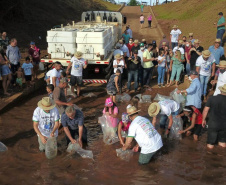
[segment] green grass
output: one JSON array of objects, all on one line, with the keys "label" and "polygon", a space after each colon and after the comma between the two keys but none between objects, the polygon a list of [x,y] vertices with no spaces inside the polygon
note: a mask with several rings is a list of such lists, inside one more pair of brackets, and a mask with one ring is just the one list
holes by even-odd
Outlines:
[{"label": "green grass", "polygon": [[102,6],[106,7],[106,10],[112,11],[116,11],[122,6],[120,5],[119,5],[115,4],[117,5],[101,0],[94,0],[94,2],[98,2],[97,3],[102,5]]}]

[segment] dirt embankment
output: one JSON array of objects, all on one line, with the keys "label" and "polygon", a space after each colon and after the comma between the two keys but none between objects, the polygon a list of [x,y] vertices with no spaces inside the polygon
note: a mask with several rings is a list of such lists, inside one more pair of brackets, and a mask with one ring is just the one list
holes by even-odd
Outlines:
[{"label": "dirt embankment", "polygon": [[51,1],[41,0],[37,1],[23,0],[12,1],[6,0],[0,1],[0,28],[7,31],[9,38],[16,37],[18,40],[18,44],[20,48],[25,47],[26,49],[29,45],[29,42],[32,40],[36,41],[37,45],[42,49],[46,49],[47,45],[46,40],[46,34],[49,29],[56,25],[71,23],[73,21],[79,21],[81,17],[81,13],[88,10],[110,10],[115,11],[121,6],[116,5],[100,0],[81,0],[83,1],[75,0],[57,0]]},{"label": "dirt embankment", "polygon": [[[202,45],[206,50],[211,45],[212,45],[216,37],[216,31],[217,33],[216,27],[214,27],[213,23],[218,21],[218,13],[223,12],[226,16],[226,0],[186,0],[180,0],[180,1],[164,5],[154,6],[153,10],[166,36],[169,38],[170,32],[174,24],[178,25],[180,30],[182,31],[182,35],[188,36],[190,32],[194,33],[194,38],[200,40]],[[226,41],[226,35],[224,35],[224,41]],[[226,43],[224,48],[226,51]]]}]

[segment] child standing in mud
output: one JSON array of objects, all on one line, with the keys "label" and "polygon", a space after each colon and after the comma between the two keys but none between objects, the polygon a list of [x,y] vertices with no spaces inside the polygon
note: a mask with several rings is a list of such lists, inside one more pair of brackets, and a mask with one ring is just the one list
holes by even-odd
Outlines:
[{"label": "child standing in mud", "polygon": [[18,84],[21,90],[22,88],[24,75],[23,74],[21,66],[20,68],[19,66],[18,71],[15,72],[16,78],[17,76],[16,80],[16,84]]},{"label": "child standing in mud", "polygon": [[30,58],[28,57],[26,57],[26,59],[25,63],[23,63],[22,67],[24,74],[27,86],[27,87],[31,87],[32,83],[31,83],[33,71],[33,66],[30,61]]}]

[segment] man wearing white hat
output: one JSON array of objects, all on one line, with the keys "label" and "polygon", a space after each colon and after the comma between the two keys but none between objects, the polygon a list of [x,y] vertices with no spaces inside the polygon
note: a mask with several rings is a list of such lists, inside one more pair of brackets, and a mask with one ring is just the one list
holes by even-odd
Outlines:
[{"label": "man wearing white hat", "polygon": [[202,126],[205,127],[207,114],[209,113],[208,125],[207,142],[207,147],[210,149],[214,148],[214,145],[217,144],[222,147],[226,149],[226,103],[225,105],[226,99],[226,84],[217,88],[220,90],[221,94],[217,95],[218,96],[213,96],[209,98],[203,111],[203,119]]},{"label": "man wearing white hat", "polygon": [[43,152],[45,149],[45,145],[47,141],[47,138],[52,137],[56,137],[58,136],[59,118],[59,114],[55,104],[49,97],[43,97],[41,101],[38,102],[38,107],[34,110],[32,121],[33,119],[33,125],[34,129],[38,136],[39,148],[39,150]]},{"label": "man wearing white hat", "polygon": [[160,113],[161,116],[160,121],[160,127],[161,129],[165,129],[167,121],[167,119],[169,119],[169,123],[167,128],[165,132],[165,136],[167,136],[169,133],[173,123],[173,115],[177,115],[179,114],[179,110],[180,106],[176,101],[172,100],[164,99],[166,100],[159,101],[158,103],[156,102],[153,103],[149,106],[148,111],[149,116],[153,117],[153,121],[152,122],[155,127],[156,121],[156,116]]},{"label": "man wearing white hat", "polygon": [[139,109],[138,111],[136,107],[129,105],[127,107],[127,112],[132,122],[129,128],[128,135],[127,139],[126,137],[126,142],[122,149],[125,150],[129,148],[132,142],[133,138],[137,141],[137,145],[132,149],[136,152],[138,152],[139,147],[141,148],[141,152],[139,156],[139,164],[145,164],[149,163],[149,162],[153,156],[163,145],[162,140],[160,135],[149,120],[143,117],[138,115]]},{"label": "man wearing white hat", "polygon": [[216,95],[220,94],[220,92],[219,87],[224,85],[225,83],[226,85],[226,61],[220,61],[219,65],[216,66],[219,67],[219,72],[218,79],[216,80],[211,81],[212,84],[216,84],[217,83],[216,89],[214,93],[214,96],[218,96]]}]

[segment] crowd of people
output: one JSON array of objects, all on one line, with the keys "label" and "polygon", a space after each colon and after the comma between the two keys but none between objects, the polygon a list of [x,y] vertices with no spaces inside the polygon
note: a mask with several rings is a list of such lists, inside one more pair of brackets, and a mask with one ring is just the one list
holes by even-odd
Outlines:
[{"label": "crowd of people", "polygon": [[[116,46],[113,56],[114,58],[110,64],[112,67],[112,74],[109,79],[106,87],[107,93],[110,97],[106,99],[103,114],[109,117],[112,125],[117,133],[123,150],[131,148],[133,137],[137,143],[132,150],[137,153],[141,147],[139,159],[139,164],[147,164],[153,156],[163,145],[162,139],[161,135],[168,136],[173,124],[173,120],[174,116],[181,117],[185,120],[184,129],[179,131],[179,134],[193,135],[194,140],[198,140],[203,127],[204,127],[208,121],[207,148],[213,148],[216,143],[225,148],[226,146],[226,118],[225,114],[226,110],[225,102],[226,98],[226,62],[222,45],[222,41],[225,28],[225,22],[222,12],[219,13],[220,19],[216,25],[218,30],[216,39],[210,47],[206,50],[200,45],[201,41],[194,37],[194,33],[189,33],[189,39],[185,36],[183,36],[181,31],[176,24],[172,28],[169,42],[164,35],[158,46],[154,40],[149,45],[144,38],[141,42],[133,38],[132,29],[128,26]],[[79,97],[83,80],[83,70],[87,68],[88,63],[83,57],[83,53],[77,51],[72,58],[66,70],[62,71],[62,66],[60,62],[55,62],[53,69],[49,70],[46,74],[45,80],[47,84],[46,89],[48,96],[43,98],[38,102],[38,106],[33,113],[33,123],[34,129],[38,136],[39,150],[44,152],[47,138],[52,137],[57,137],[59,128],[63,127],[67,140],[67,144],[79,142],[81,148],[87,141],[87,130],[84,124],[84,116],[80,108],[70,102],[71,98]],[[24,77],[28,86],[32,85],[32,79],[37,78],[37,72],[40,61],[40,49],[36,47],[34,41],[31,42],[25,62],[20,66],[21,55],[15,37],[9,41],[6,35],[6,32],[2,32],[2,38],[0,39],[1,49],[0,61],[1,63],[1,73],[3,77],[3,87],[5,95],[9,95],[8,88],[10,84],[22,86]],[[131,84],[134,80],[134,92],[142,91],[146,88],[151,89],[150,83],[155,72],[155,68],[157,68],[158,77],[157,82],[159,88],[169,87],[175,84],[175,88],[182,82],[185,74],[185,80],[190,81],[190,86],[184,90],[177,90],[177,94],[184,94],[186,97],[186,105],[180,113],[180,104],[176,101],[167,99],[157,102],[151,103],[148,109],[148,113],[151,118],[152,122],[147,118],[139,116],[138,102],[140,98],[134,97],[122,114],[122,119],[118,122],[119,110],[116,104],[116,93],[121,92],[124,84],[124,79],[127,78],[126,92],[128,93],[132,90]],[[213,95],[207,100],[207,96],[210,91],[215,91]],[[152,16],[148,15],[149,26],[151,27]],[[160,125],[161,132],[156,131],[156,124]],[[202,113],[202,101],[207,102]],[[122,131],[127,133],[125,138],[121,133]],[[71,87],[69,96],[68,93],[69,83]],[[70,75],[70,84],[68,81],[67,75]],[[157,117],[160,116],[159,123]]]}]

